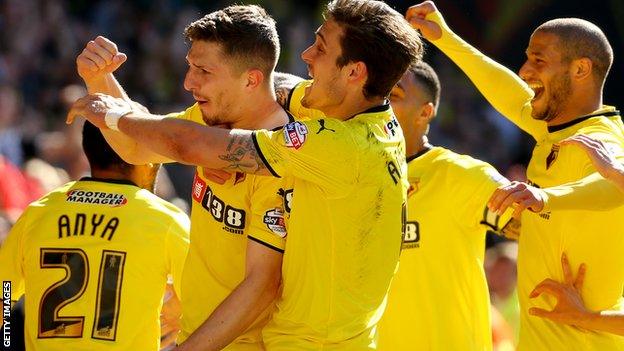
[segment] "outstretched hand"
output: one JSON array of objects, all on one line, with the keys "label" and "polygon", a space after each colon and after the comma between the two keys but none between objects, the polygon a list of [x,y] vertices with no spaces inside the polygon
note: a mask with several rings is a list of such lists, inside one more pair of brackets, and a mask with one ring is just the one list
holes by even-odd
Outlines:
[{"label": "outstretched hand", "polygon": [[604,144],[603,142],[585,135],[576,135],[563,140],[558,144],[563,145],[574,145],[584,150],[590,159],[597,171],[606,179],[613,179],[616,175],[616,173],[624,174],[624,165],[615,159],[614,155],[610,151]]},{"label": "outstretched hand", "polygon": [[519,219],[523,210],[528,209],[534,212],[541,212],[544,207],[544,203],[546,198],[546,194],[542,190],[522,182],[514,181],[508,184],[498,187],[494,192],[490,198],[487,205],[490,210],[499,214],[504,213],[508,207],[513,206],[514,210],[513,215],[514,218]]},{"label": "outstretched hand", "polygon": [[405,16],[407,20],[412,26],[414,29],[419,30],[424,38],[430,41],[439,39],[442,35],[442,30],[439,24],[430,20],[425,19],[428,14],[438,11],[435,5],[432,1],[427,1],[410,7],[407,11]]}]

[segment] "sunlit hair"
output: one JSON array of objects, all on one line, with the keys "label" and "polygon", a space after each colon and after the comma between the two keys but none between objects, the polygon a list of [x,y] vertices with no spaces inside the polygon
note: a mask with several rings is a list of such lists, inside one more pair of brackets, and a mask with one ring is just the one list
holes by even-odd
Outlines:
[{"label": "sunlit hair", "polygon": [[213,12],[193,22],[186,27],[184,33],[186,38],[191,42],[200,40],[220,44],[224,55],[234,60],[236,67],[239,72],[249,69],[259,69],[266,77],[270,76],[276,65],[280,50],[280,45],[274,19],[261,7],[256,5],[238,5],[229,7]]},{"label": "sunlit hair", "polygon": [[382,1],[368,0],[334,0],[329,2],[324,13],[325,20],[334,20],[344,31],[340,41],[342,54],[337,60],[337,66],[342,67],[349,63],[362,62],[367,66],[368,78],[363,90],[364,96],[368,99],[388,96],[392,88],[403,75],[408,67],[422,58],[423,46],[420,36],[400,14]]}]

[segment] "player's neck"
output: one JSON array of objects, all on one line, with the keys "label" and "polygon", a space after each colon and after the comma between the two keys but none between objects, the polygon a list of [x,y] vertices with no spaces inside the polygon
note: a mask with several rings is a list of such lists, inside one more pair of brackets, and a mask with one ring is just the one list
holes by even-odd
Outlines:
[{"label": "player's neck", "polygon": [[322,112],[327,116],[341,120],[346,120],[371,108],[385,104],[385,98],[366,99],[362,94],[358,93],[359,94],[348,94],[340,104],[323,109]]},{"label": "player's neck", "polygon": [[235,121],[237,122],[232,123],[232,128],[247,129],[247,130],[266,129],[272,129],[276,127],[282,126],[288,122],[288,118],[286,113],[273,96],[268,92],[266,93],[257,95],[252,97],[250,96],[247,102],[241,108],[239,112],[240,118]]},{"label": "player's neck", "polygon": [[118,171],[108,170],[104,170],[92,169],[91,171],[91,175],[93,178],[113,180],[119,180],[130,181],[136,184],[136,183],[132,178],[132,177],[126,174],[124,174]]},{"label": "player's neck", "polygon": [[428,148],[431,148],[431,144],[429,144],[427,136],[421,133],[416,136],[405,135],[406,141],[406,154],[408,157],[416,154]]},{"label": "player's neck", "polygon": [[558,115],[547,123],[548,126],[557,126],[574,120],[580,117],[590,114],[603,107],[602,100],[602,94],[598,93],[597,95],[570,96],[567,101],[569,101]]}]

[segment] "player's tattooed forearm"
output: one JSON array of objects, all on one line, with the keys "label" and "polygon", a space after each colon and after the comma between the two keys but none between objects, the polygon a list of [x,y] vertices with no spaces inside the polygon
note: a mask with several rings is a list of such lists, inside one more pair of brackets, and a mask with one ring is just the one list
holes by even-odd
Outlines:
[{"label": "player's tattooed forearm", "polygon": [[238,171],[248,173],[257,173],[265,168],[264,162],[261,159],[257,151],[250,134],[245,133],[245,134],[234,132],[232,132],[231,138],[224,154],[218,156],[220,159],[228,163],[228,164],[224,170],[231,171]]}]

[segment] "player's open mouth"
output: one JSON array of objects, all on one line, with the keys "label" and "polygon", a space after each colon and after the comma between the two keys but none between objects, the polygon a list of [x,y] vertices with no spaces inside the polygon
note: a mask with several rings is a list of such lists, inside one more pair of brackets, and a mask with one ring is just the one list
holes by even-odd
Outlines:
[{"label": "player's open mouth", "polygon": [[528,83],[529,87],[534,91],[534,96],[532,100],[533,101],[535,101],[539,99],[543,93],[544,91],[544,86],[540,83]]}]

